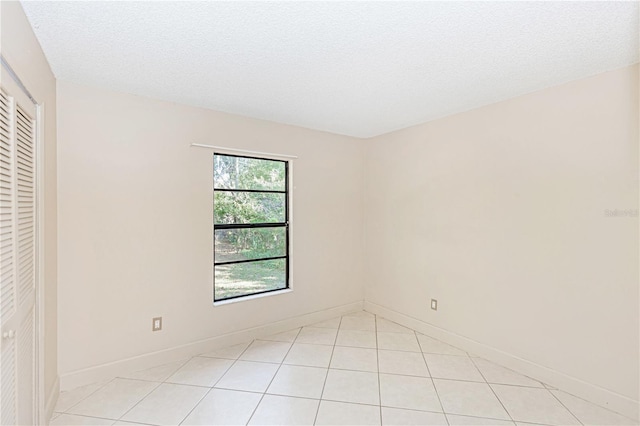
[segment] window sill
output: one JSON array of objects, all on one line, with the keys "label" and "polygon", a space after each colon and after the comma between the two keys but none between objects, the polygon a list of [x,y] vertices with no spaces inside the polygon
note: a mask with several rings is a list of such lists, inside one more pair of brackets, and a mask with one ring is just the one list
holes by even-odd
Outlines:
[{"label": "window sill", "polygon": [[292,292],[293,290],[290,288],[264,293],[258,294],[245,296],[232,299],[213,302],[213,306],[220,306],[225,305],[242,302],[250,300],[279,295]]}]

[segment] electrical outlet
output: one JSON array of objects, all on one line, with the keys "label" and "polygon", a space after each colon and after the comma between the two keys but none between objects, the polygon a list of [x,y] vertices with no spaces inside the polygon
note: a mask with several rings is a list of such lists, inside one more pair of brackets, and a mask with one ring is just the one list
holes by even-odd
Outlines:
[{"label": "electrical outlet", "polygon": [[162,330],[162,317],[156,317],[152,319],[152,331],[158,331]]},{"label": "electrical outlet", "polygon": [[435,299],[431,299],[431,309],[437,311],[438,307],[438,301]]}]

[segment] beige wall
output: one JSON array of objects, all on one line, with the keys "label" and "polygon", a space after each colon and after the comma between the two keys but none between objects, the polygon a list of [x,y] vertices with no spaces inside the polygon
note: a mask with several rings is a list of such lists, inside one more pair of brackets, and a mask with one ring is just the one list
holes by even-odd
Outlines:
[{"label": "beige wall", "polygon": [[56,83],[45,57],[20,4],[12,1],[1,1],[0,5],[1,25],[1,53],[38,102],[44,104],[44,125],[43,130],[44,150],[43,154],[44,170],[44,206],[40,206],[44,219],[44,308],[45,322],[44,326],[45,378],[45,396],[55,395],[57,372],[57,220],[56,193],[57,186],[56,151]]},{"label": "beige wall", "polygon": [[[363,236],[364,142],[345,137],[81,86],[58,81],[59,178],[59,362],[60,374],[188,343],[363,299]],[[299,156],[293,165],[293,289],[291,293],[221,306],[212,306],[212,151],[188,146],[193,142]],[[151,318],[163,316],[163,332],[151,333]]]},{"label": "beige wall", "polygon": [[[365,141],[75,85],[58,81],[60,281],[59,292],[59,369],[63,374],[319,310],[364,299],[631,399],[638,399],[639,320],[638,303],[638,218],[605,216],[605,210],[638,209],[638,65],[538,92]],[[211,151],[188,147],[193,142],[298,155],[294,165],[294,293],[223,306],[212,307],[211,186]],[[164,331],[156,334],[149,331],[152,316],[164,317]],[[430,297],[439,299],[439,311],[428,310]]]},{"label": "beige wall", "polygon": [[[637,401],[639,372],[638,217],[604,217],[607,209],[638,209],[638,65],[537,92],[379,137],[369,141],[367,156],[366,300],[394,310],[627,397]],[[428,309],[431,297],[439,300],[438,312]]]}]

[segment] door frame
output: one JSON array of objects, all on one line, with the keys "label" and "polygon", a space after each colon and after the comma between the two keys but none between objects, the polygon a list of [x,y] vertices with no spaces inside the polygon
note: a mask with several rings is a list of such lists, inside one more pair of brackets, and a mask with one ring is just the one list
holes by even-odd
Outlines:
[{"label": "door frame", "polygon": [[36,398],[34,418],[37,424],[44,424],[48,421],[46,409],[47,404],[45,390],[45,343],[44,339],[45,335],[44,286],[45,257],[44,244],[44,171],[43,152],[44,128],[43,124],[44,108],[44,103],[35,103],[36,113],[35,170],[35,240],[36,249],[35,254],[35,279],[36,283],[35,300],[36,323],[34,328],[35,336],[34,360],[36,361],[34,372],[34,394]]}]

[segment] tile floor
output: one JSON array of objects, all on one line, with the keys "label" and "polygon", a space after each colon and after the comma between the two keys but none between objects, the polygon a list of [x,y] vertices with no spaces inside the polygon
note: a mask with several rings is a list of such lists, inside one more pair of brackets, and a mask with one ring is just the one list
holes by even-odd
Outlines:
[{"label": "tile floor", "polygon": [[204,354],[185,360],[122,376],[107,382],[86,386],[61,394],[50,425],[312,425],[555,425],[634,425],[634,421],[534,380],[367,312],[360,312]]}]

